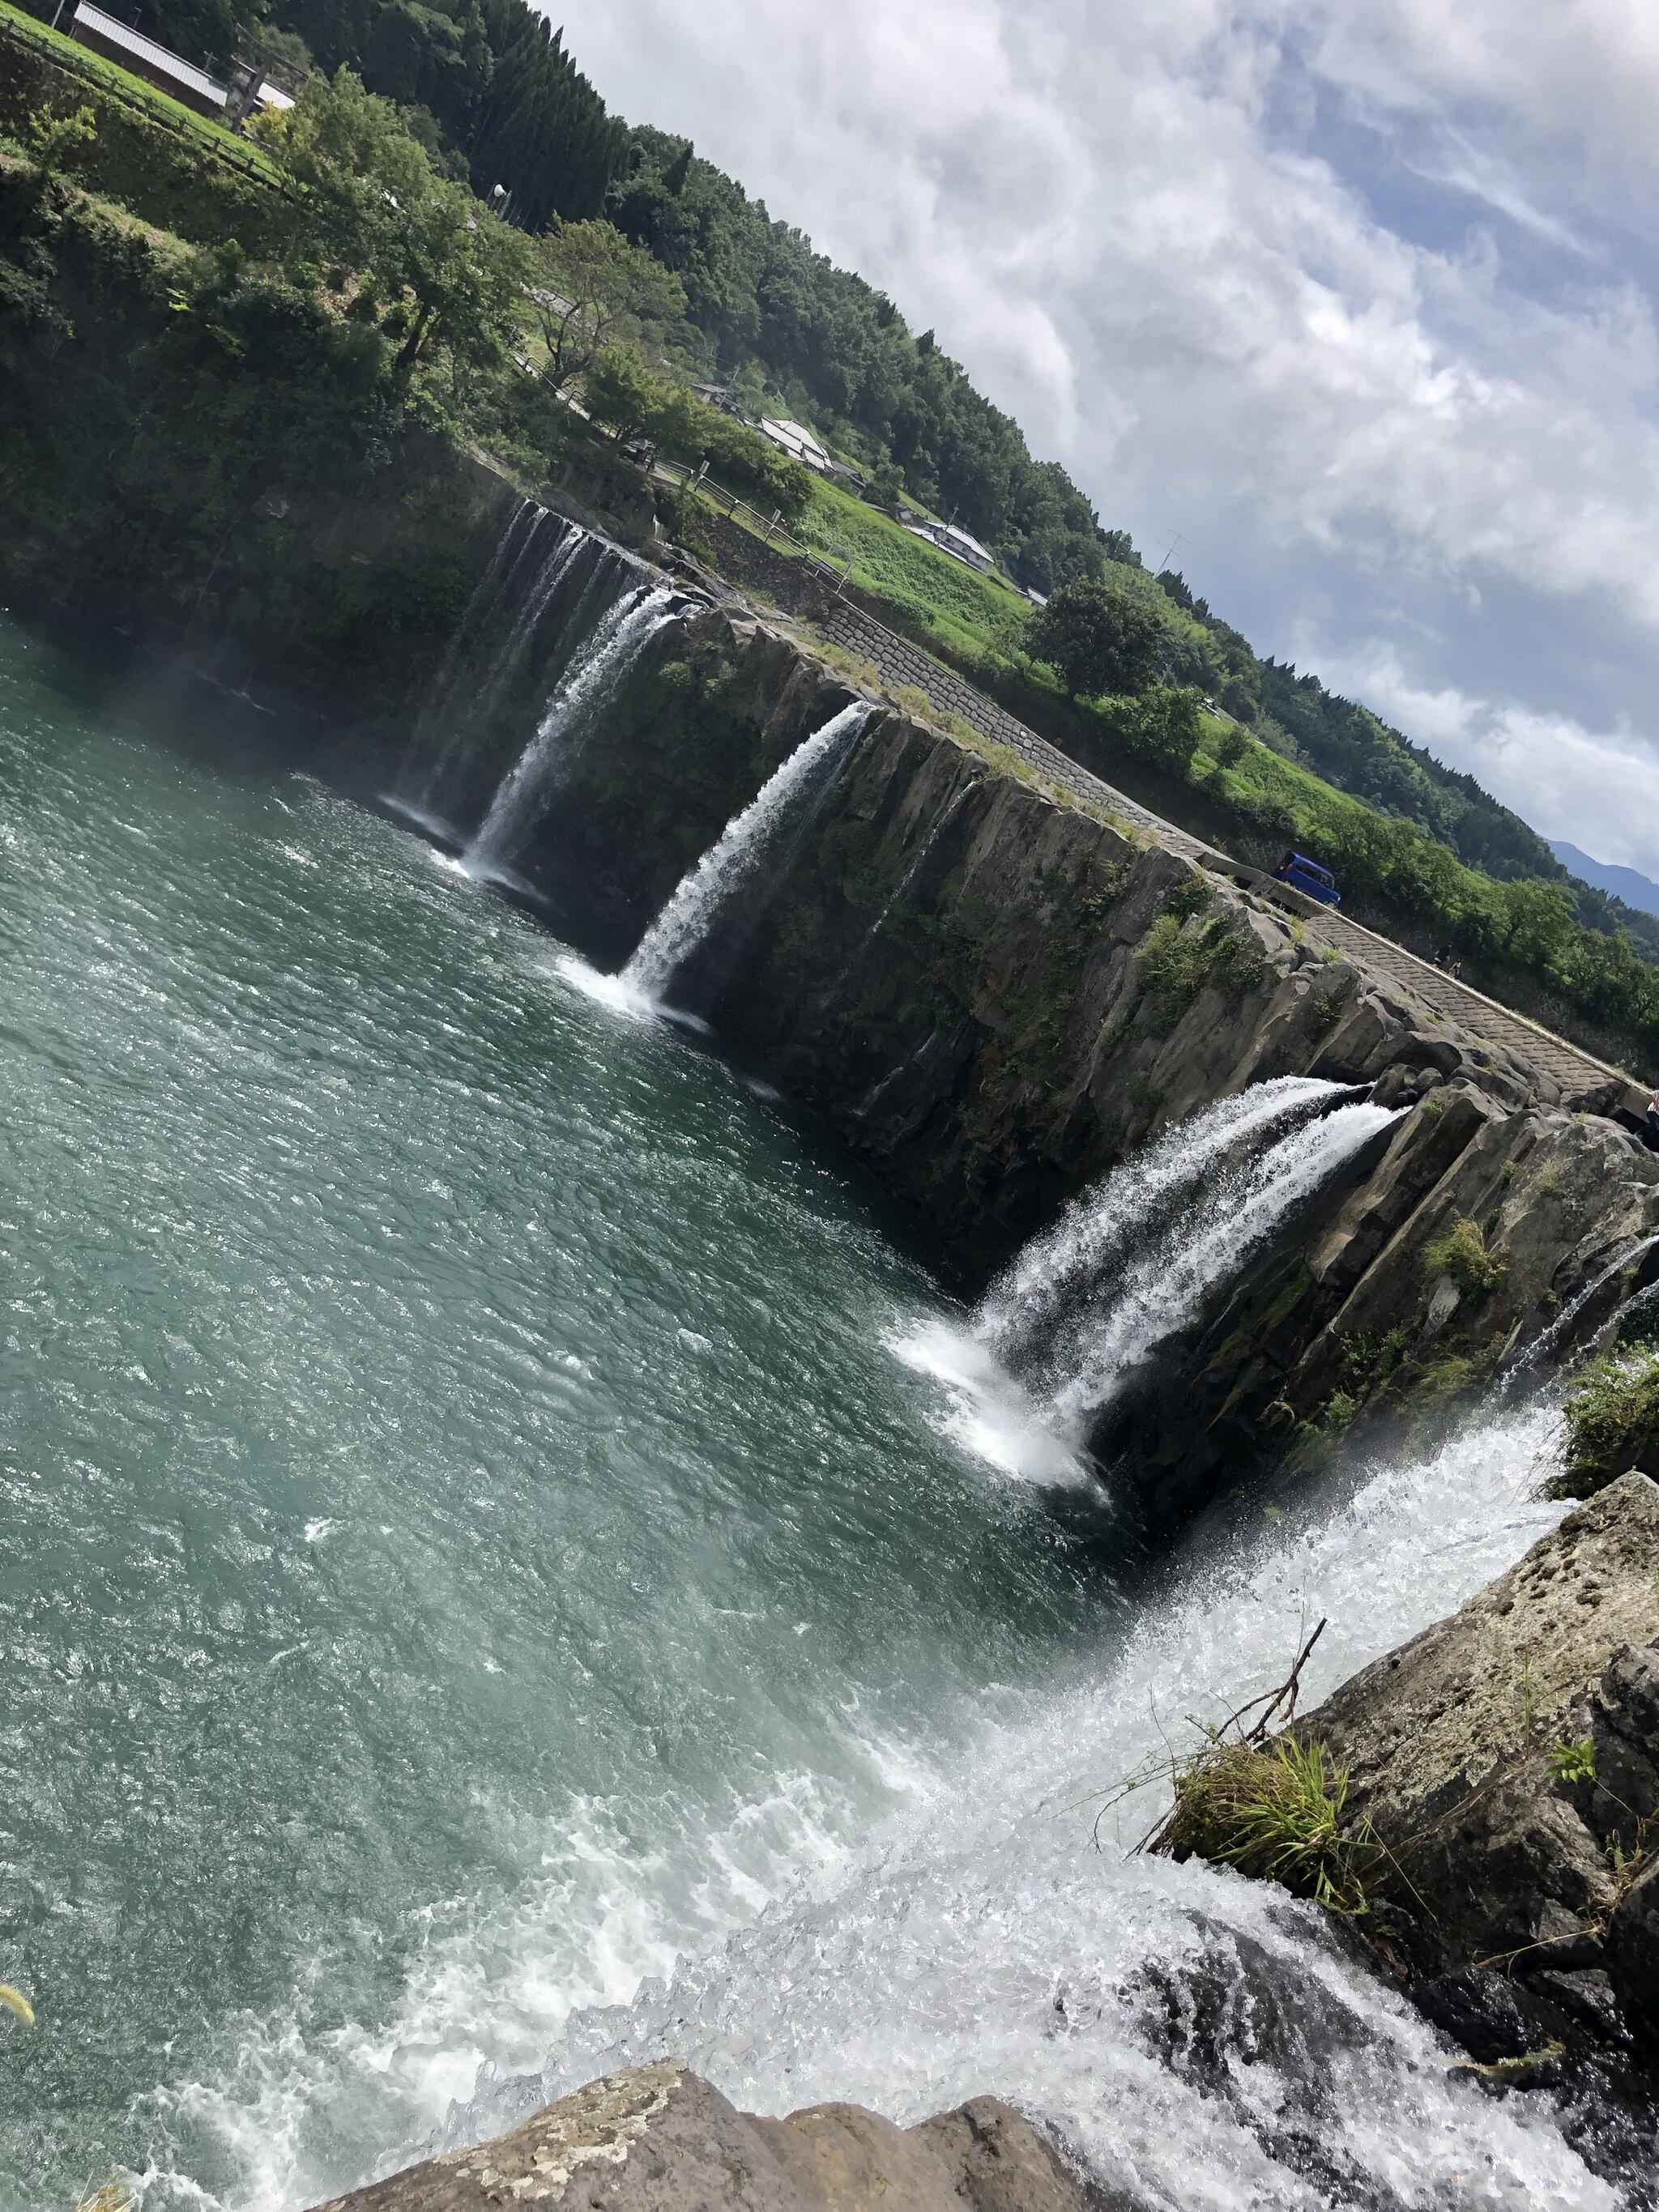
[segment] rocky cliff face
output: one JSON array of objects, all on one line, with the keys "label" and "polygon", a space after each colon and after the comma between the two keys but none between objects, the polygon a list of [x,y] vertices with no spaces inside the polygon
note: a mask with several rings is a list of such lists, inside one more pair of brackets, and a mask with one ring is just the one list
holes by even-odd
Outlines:
[{"label": "rocky cliff face", "polygon": [[566,2212],[1108,2212],[1112,2197],[1074,2177],[1030,2121],[996,2098],[981,2097],[906,2130],[859,2106],[811,2107],[778,2121],[741,2113],[707,2082],[672,2060],[603,2077],[545,2108],[510,2135],[415,2166],[319,2209],[319,2212],[483,2212],[483,2207],[527,2204],[568,2208]]},{"label": "rocky cliff face", "polygon": [[1659,2058],[1659,1866],[1652,1854],[1659,1814],[1659,1486],[1633,1472],[1601,1492],[1467,1606],[1357,1675],[1297,1726],[1351,1774],[1346,1821],[1352,1832],[1364,1822],[1387,1851],[1373,1885],[1393,1905],[1392,1943],[1411,1961],[1423,2006],[1488,2061],[1515,2059],[1552,2041],[1638,2053],[1649,2072]]},{"label": "rocky cliff face", "polygon": [[[1316,1455],[1357,1418],[1428,1407],[1482,1385],[1620,1255],[1659,1227],[1659,1160],[1583,1097],[1457,1030],[1399,987],[1316,947],[1293,917],[1112,820],[1050,793],[996,749],[879,703],[806,823],[769,853],[766,884],[703,944],[676,981],[675,1000],[759,1060],[791,1095],[816,1107],[953,1246],[969,1280],[983,1280],[1073,1194],[1161,1131],[1255,1081],[1301,1073],[1362,1086],[1405,1112],[1166,1352],[1098,1444],[1129,1453],[1156,1513],[1182,1514],[1253,1462]],[[781,630],[726,610],[701,609],[672,629],[572,767],[525,866],[550,887],[576,885],[624,950],[681,875],[786,755],[851,696],[846,680]],[[1592,1325],[1626,1285],[1583,1313]]]}]

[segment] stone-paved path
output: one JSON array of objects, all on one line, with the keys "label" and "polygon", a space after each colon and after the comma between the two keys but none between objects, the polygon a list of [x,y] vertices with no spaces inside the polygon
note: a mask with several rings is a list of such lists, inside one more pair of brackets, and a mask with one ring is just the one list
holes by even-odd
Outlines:
[{"label": "stone-paved path", "polygon": [[[1522,1017],[1350,918],[1304,897],[1163,819],[1073,761],[914,643],[892,633],[860,608],[838,601],[816,627],[834,643],[873,664],[889,685],[921,689],[939,708],[957,714],[989,739],[1008,747],[1053,783],[1098,806],[1196,863],[1240,882],[1300,914],[1310,933],[1324,938],[1370,972],[1409,989],[1418,999],[1481,1041],[1511,1054],[1560,1085],[1569,1097],[1606,1087],[1611,1079],[1633,1088],[1632,1077]],[[1644,1100],[1619,1101],[1638,1111]]]}]

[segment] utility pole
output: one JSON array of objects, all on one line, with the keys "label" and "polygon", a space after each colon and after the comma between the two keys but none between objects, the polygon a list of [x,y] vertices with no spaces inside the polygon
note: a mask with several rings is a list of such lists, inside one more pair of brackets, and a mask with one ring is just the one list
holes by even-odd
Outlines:
[{"label": "utility pole", "polygon": [[1172,555],[1176,546],[1186,541],[1182,534],[1177,533],[1171,540],[1159,564],[1159,574],[1169,569]]}]

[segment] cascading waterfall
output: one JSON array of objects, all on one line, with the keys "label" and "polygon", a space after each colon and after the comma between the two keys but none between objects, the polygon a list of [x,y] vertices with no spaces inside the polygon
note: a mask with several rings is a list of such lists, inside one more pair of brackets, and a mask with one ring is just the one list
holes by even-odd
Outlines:
[{"label": "cascading waterfall", "polygon": [[597,544],[575,526],[560,522],[550,550],[536,567],[531,584],[524,592],[504,643],[492,659],[483,684],[460,712],[460,702],[451,702],[442,716],[449,732],[433,761],[425,785],[424,799],[428,805],[435,799],[463,743],[467,728],[483,726],[520,663],[531,641],[582,556]]},{"label": "cascading waterfall", "polygon": [[520,498],[518,502],[459,622],[451,636],[434,681],[430,698],[416,722],[414,736],[416,750],[447,704],[463,650],[485,624],[534,538],[546,512],[532,501]]},{"label": "cascading waterfall", "polygon": [[894,909],[905,901],[923,869],[945,835],[969,795],[976,787],[972,781],[961,785],[928,830],[902,878],[887,898],[865,937],[865,945],[872,945],[881,933]]},{"label": "cascading waterfall", "polygon": [[[1511,1363],[1504,1378],[1505,1386],[1537,1365],[1563,1339],[1580,1313],[1605,1285],[1659,1243],[1659,1233],[1647,1236],[1623,1251],[1576,1295],[1560,1314],[1554,1318]],[[1645,1291],[1632,1305],[1632,1310],[1647,1297]]]},{"label": "cascading waterfall", "polygon": [[463,857],[472,872],[489,873],[506,866],[523,848],[542,813],[569,752],[598,715],[653,635],[672,617],[676,595],[665,587],[640,584],[613,603],[587,638],[558,683],[532,738],[497,790],[483,821]]},{"label": "cascading waterfall", "polygon": [[1091,1285],[1101,1283],[1169,1224],[1173,1212],[1203,1190],[1217,1168],[1260,1135],[1293,1117],[1316,1112],[1343,1095],[1344,1085],[1315,1078],[1284,1077],[1257,1084],[1173,1127],[1070,1202],[1052,1227],[1030,1239],[985,1297],[975,1317],[975,1334],[1002,1358],[1017,1366],[1027,1363],[1047,1340],[1059,1316]]},{"label": "cascading waterfall", "polygon": [[776,831],[837,750],[862,728],[872,708],[862,700],[843,708],[788,757],[684,878],[656,917],[622,973],[621,981],[631,996],[659,1004],[689,956],[712,932],[722,914],[747,891],[767,858]]},{"label": "cascading waterfall", "polygon": [[1352,1103],[1280,1139],[1260,1157],[1216,1178],[1195,1208],[1125,1273],[1103,1310],[1086,1313],[1061,1339],[1054,1353],[1054,1412],[1067,1427],[1091,1422],[1117,1398],[1128,1378],[1166,1341],[1197,1321],[1210,1294],[1241,1267],[1291,1212],[1400,1117],[1404,1109]]},{"label": "cascading waterfall", "polygon": [[[938,1425],[1004,1472],[1051,1486],[1088,1482],[1085,1452],[1097,1420],[1163,1345],[1197,1322],[1212,1296],[1309,1198],[1400,1117],[1400,1110],[1349,1102],[1353,1086],[1307,1078],[1279,1078],[1252,1087],[1170,1129],[1138,1157],[1120,1165],[1026,1245],[985,1297],[966,1331],[936,1322],[890,1334],[885,1342],[902,1364],[930,1376],[945,1394],[949,1411]],[[1261,1151],[1261,1141],[1298,1118],[1303,1122]]]},{"label": "cascading waterfall", "polygon": [[1184,1715],[1222,1715],[1283,1674],[1313,1619],[1330,1619],[1304,1683],[1304,1705],[1465,1599],[1559,1516],[1534,1491],[1559,1422],[1536,1408],[1459,1436],[1422,1464],[1375,1467],[1346,1501],[1326,1501],[1189,1571],[1177,1594],[1153,1599],[1086,1675],[992,1711],[959,1764],[916,1780],[913,1802],[852,1852],[781,1875],[754,1925],[702,1939],[661,1979],[647,1974],[633,1999],[550,2021],[544,2073],[490,2082],[452,2112],[444,2143],[476,2142],[601,2071],[672,2054],[702,2071],[738,2104],[772,2113],[838,2099],[869,2103],[907,2124],[992,2087],[1053,2124],[1125,2205],[1203,2212],[1419,2212],[1445,2205],[1490,2212],[1610,2212],[1619,2199],[1563,2140],[1548,2100],[1482,2095],[1449,2070],[1452,2053],[1420,2017],[1331,1934],[1316,1908],[1197,1861],[1182,1865],[1127,1853],[1168,1798],[1162,1788],[1130,1800],[1089,1848],[1096,1807],[1112,1784],[1191,1737]]}]

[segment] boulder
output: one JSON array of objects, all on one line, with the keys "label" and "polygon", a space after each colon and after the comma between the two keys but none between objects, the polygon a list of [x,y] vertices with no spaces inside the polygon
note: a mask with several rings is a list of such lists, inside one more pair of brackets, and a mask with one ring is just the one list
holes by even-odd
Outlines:
[{"label": "boulder", "polygon": [[[1659,1835],[1659,1485],[1633,1471],[1607,1487],[1462,1608],[1362,1671],[1296,1726],[1350,1775],[1345,1821],[1351,1833],[1364,1821],[1381,1849],[1370,1884],[1395,1917],[1392,1937],[1421,1984],[1425,2010],[1453,2030],[1459,2012],[1492,2021],[1519,1997],[1526,2017],[1553,2032],[1564,2023],[1595,2040],[1631,2032],[1659,2055],[1659,1895],[1649,1853]],[[1483,1995],[1480,1978],[1498,1975],[1510,1986]]]},{"label": "boulder", "polygon": [[1031,2123],[995,2097],[982,2096],[908,2130],[860,2106],[827,2104],[776,2120],[746,2115],[681,2063],[667,2059],[605,2076],[546,2106],[508,2135],[422,2162],[317,2209],[319,2212],[484,2212],[484,2207],[545,2206],[564,2212],[1109,2212],[1113,2199],[1074,2178]]}]

